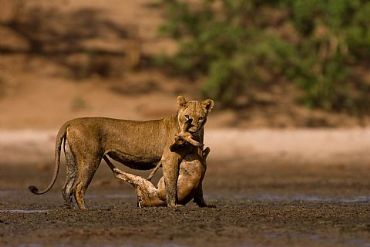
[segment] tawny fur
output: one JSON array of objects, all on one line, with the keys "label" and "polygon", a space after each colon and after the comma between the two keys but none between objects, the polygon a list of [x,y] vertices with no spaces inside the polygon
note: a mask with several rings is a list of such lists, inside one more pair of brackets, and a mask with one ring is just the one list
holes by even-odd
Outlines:
[{"label": "tawny fur", "polygon": [[[189,147],[194,150],[194,147],[190,147],[185,145],[177,140],[174,145],[179,144],[180,148],[176,149],[181,152],[188,152],[191,154],[186,155],[180,164],[179,176],[177,183],[177,196],[179,204],[184,205],[193,199],[199,206],[203,207],[207,206],[203,198],[202,190],[201,186],[206,170],[206,159],[210,150],[208,147],[204,150],[198,147],[194,152],[189,152]],[[161,177],[156,187],[148,180],[132,174],[124,172],[117,168],[110,162],[108,158],[104,157],[105,160],[114,173],[116,177],[129,183],[136,189],[139,207],[149,207],[166,206],[166,188],[164,178]]]},{"label": "tawny fur", "polygon": [[[183,129],[179,134],[176,134],[174,142],[170,145],[170,149],[172,152],[176,152],[176,150],[181,149],[186,143],[187,142],[192,145],[196,147],[203,147],[203,144],[193,139],[192,134]],[[154,169],[152,171],[147,178],[147,180],[151,180],[152,178],[160,167],[163,165],[161,164],[163,163],[159,162],[158,163]],[[182,127],[186,129],[188,128],[188,125],[186,125]]]},{"label": "tawny fur", "polygon": [[169,148],[177,134],[187,128],[197,142],[203,144],[204,126],[208,115],[214,104],[212,100],[196,101],[188,101],[180,95],[177,99],[178,105],[178,111],[176,116],[167,117],[159,120],[145,121],[135,121],[96,117],[90,118],[79,118],[68,121],[61,127],[57,135],[55,150],[55,159],[56,163],[53,177],[46,189],[40,192],[36,186],[29,186],[30,191],[35,194],[44,194],[51,189],[55,182],[59,171],[61,147],[64,146],[66,158],[66,181],[62,193],[67,206],[72,207],[72,197],[73,195],[80,209],[86,209],[84,195],[103,157],[107,156],[127,166],[135,169],[146,170],[154,168],[157,162],[161,161],[166,185],[166,200],[167,206],[174,207],[177,201],[177,180],[179,172],[179,165],[185,153],[173,152]]}]

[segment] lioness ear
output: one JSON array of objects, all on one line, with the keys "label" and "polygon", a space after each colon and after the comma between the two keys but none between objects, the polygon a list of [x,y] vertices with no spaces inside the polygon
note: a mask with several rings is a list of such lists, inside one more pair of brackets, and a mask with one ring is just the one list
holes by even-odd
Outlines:
[{"label": "lioness ear", "polygon": [[210,112],[214,106],[214,101],[210,99],[205,99],[207,100],[202,101],[202,104],[205,108],[207,112]]},{"label": "lioness ear", "polygon": [[179,107],[185,107],[187,102],[184,96],[178,96],[177,99],[177,103]]}]

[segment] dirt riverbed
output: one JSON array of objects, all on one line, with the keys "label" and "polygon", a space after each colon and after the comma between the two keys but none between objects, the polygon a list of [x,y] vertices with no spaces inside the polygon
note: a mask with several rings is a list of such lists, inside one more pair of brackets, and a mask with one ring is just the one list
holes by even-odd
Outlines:
[{"label": "dirt riverbed", "polygon": [[87,194],[87,202],[90,210],[84,211],[64,209],[60,191],[63,178],[62,173],[53,191],[43,196],[34,196],[25,189],[29,184],[46,185],[51,175],[52,163],[47,166],[0,165],[0,246],[7,246],[370,246],[370,181],[369,164],[359,162],[352,164],[338,161],[329,165],[310,163],[298,166],[291,161],[276,163],[256,159],[248,161],[244,160],[210,160],[205,183],[205,197],[210,204],[216,205],[216,208],[199,208],[192,204],[177,209],[161,208],[152,208],[140,209],[136,207],[136,199],[134,191],[131,187],[119,181],[115,180],[105,164],[101,165]]},{"label": "dirt riverbed", "polygon": [[[114,178],[103,161],[86,195],[89,211],[69,210],[64,208],[60,191],[64,178],[64,165],[55,186],[49,193],[41,196],[32,195],[26,188],[31,184],[43,187],[49,182],[53,167],[52,159],[55,131],[38,132],[26,131],[0,132],[0,246],[370,246],[370,184],[369,129],[338,130],[208,130],[205,144],[211,147],[204,187],[205,199],[217,208],[199,208],[192,203],[176,209],[162,208],[137,209],[135,192],[130,186]],[[121,169],[145,176],[149,173],[130,170],[117,164]]]}]

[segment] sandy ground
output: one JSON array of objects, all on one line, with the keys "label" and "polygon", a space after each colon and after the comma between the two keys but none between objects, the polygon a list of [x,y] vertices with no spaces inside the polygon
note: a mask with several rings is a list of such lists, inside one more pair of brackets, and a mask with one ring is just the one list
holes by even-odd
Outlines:
[{"label": "sandy ground", "polygon": [[[0,246],[190,246],[370,246],[370,194],[369,151],[370,133],[368,129],[338,130],[304,130],[286,131],[264,130],[247,131],[214,129],[207,132],[206,143],[212,148],[204,188],[206,200],[217,208],[198,208],[193,203],[178,209],[157,208],[137,209],[134,190],[130,186],[115,179],[104,164],[100,167],[87,193],[87,202],[90,210],[86,212],[64,209],[60,191],[64,177],[63,171],[54,189],[48,194],[41,196],[32,195],[26,189],[29,184],[45,186],[50,178],[53,166],[50,158],[53,152],[54,131],[44,132],[9,132],[0,134],[1,159],[0,174]],[[4,146],[9,150],[21,150],[22,143],[25,152],[5,160]],[[36,150],[40,157],[34,155],[27,161],[27,155]],[[130,171],[145,176],[148,172]]]}]

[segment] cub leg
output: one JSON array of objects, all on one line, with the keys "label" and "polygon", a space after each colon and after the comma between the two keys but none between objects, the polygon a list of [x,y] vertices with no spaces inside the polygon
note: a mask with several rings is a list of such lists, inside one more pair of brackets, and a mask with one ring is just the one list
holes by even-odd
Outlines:
[{"label": "cub leg", "polygon": [[150,181],[153,177],[157,171],[162,165],[161,162],[158,162],[158,163],[151,173],[149,175],[147,178],[147,180],[149,180]]},{"label": "cub leg", "polygon": [[122,171],[115,167],[114,172],[116,177],[129,183],[135,188],[137,193],[138,203],[137,203],[140,208],[144,207],[159,206],[164,206],[166,205],[165,201],[161,200],[159,197],[157,188],[149,181],[139,176],[138,176],[128,173]]},{"label": "cub leg", "polygon": [[64,185],[62,189],[62,194],[65,201],[65,203],[66,207],[71,208],[73,207],[72,195],[73,191],[73,185],[75,181],[76,175],[76,163],[72,153],[67,142],[65,142],[64,147],[64,151],[66,159],[66,180]]},{"label": "cub leg", "polygon": [[188,132],[183,132],[185,133],[180,133],[180,134],[178,137],[177,135],[175,139],[177,142],[177,138],[181,138],[188,142],[194,146],[199,147],[204,146],[201,143],[193,139],[192,135]]},{"label": "cub leg", "polygon": [[150,181],[139,176],[124,172],[114,166],[114,165],[105,155],[103,158],[107,164],[113,172],[116,178],[120,179],[131,184],[136,190],[138,202],[137,203],[139,207],[161,206],[165,206],[165,201],[160,199],[158,194],[158,190]]},{"label": "cub leg", "polygon": [[203,195],[203,193],[202,182],[197,189],[194,196],[194,202],[200,207],[207,207],[207,205],[205,201]]},{"label": "cub leg", "polygon": [[[215,207],[212,205],[210,206],[205,202],[203,194],[203,187],[202,189],[203,178],[197,189],[194,196],[194,202],[200,207]],[[206,168],[206,160],[210,151],[210,148],[208,147],[201,152],[202,160]]]},{"label": "cub leg", "polygon": [[192,135],[188,132],[181,132],[175,136],[175,138],[174,142],[170,145],[170,149],[172,152],[176,152],[182,149],[186,143],[187,142],[196,147],[202,147],[203,145],[202,143],[197,141],[193,139]]},{"label": "cub leg", "polygon": [[95,172],[97,169],[100,163],[100,159],[96,158],[94,159],[77,161],[78,167],[78,174],[76,182],[75,180],[75,185],[74,196],[76,201],[79,208],[83,210],[87,209],[85,204],[84,197],[84,196],[89,185]]}]

